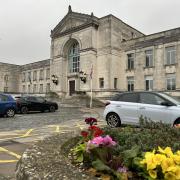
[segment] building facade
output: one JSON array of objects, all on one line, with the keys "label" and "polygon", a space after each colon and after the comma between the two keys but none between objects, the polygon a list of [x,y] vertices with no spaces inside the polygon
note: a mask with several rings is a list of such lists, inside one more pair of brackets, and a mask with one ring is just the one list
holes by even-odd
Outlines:
[{"label": "building facade", "polygon": [[[65,97],[75,94],[83,93],[90,94],[92,89],[93,95],[97,97],[102,97],[109,96],[120,91],[164,91],[176,96],[180,96],[180,28],[169,30],[162,32],[149,35],[144,34],[125,23],[113,15],[109,15],[99,18],[92,14],[90,15],[73,12],[69,5],[68,13],[51,32],[51,55],[50,59],[21,66],[14,65],[18,70],[17,76],[13,76],[17,79],[16,92],[31,93],[45,93],[50,91],[58,93],[60,96]],[[0,74],[3,84],[0,91],[4,91],[6,83],[4,84],[6,72]],[[9,84],[11,82],[9,78]],[[8,91],[11,91],[9,87]],[[12,84],[13,87],[13,79]]]}]

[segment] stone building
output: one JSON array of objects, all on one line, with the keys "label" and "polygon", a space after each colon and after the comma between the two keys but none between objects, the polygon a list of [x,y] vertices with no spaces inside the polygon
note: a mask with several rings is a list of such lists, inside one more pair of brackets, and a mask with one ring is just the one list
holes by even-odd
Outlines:
[{"label": "stone building", "polygon": [[[144,90],[153,91],[164,91],[180,97],[180,28],[165,31],[149,35],[146,35],[137,30],[111,14],[104,17],[98,18],[92,14],[90,15],[73,12],[70,6],[68,12],[64,17],[51,32],[51,57],[47,60],[20,66],[13,66],[18,68],[17,88],[13,88],[18,92],[31,93],[44,93],[50,91],[56,92],[61,96],[66,97],[78,93],[83,93],[90,94],[92,88],[93,96],[100,97],[109,96],[119,91],[140,91]],[[0,77],[4,81],[4,74]],[[5,85],[0,91],[5,90]],[[44,80],[41,78],[43,73]]]}]

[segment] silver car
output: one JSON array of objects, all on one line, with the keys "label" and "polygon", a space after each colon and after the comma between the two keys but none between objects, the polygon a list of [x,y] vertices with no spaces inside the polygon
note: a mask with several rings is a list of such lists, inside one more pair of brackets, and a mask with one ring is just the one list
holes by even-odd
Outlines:
[{"label": "silver car", "polygon": [[165,123],[171,124],[173,126],[180,124],[180,101],[177,99],[167,94],[159,92],[131,92],[127,93],[120,93],[115,95],[111,100],[106,103],[106,107],[104,111],[104,117],[106,120],[108,125],[112,127],[117,127],[121,125],[122,124],[129,124],[136,125],[139,123],[139,119],[141,116],[150,119],[154,121],[161,121]]}]

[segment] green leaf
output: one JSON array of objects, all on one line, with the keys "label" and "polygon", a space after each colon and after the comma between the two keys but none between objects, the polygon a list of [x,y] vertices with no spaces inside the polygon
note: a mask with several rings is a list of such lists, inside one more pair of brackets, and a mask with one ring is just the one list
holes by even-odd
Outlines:
[{"label": "green leaf", "polygon": [[111,169],[100,160],[98,158],[97,160],[92,162],[92,165],[96,170],[101,171],[111,171]]}]

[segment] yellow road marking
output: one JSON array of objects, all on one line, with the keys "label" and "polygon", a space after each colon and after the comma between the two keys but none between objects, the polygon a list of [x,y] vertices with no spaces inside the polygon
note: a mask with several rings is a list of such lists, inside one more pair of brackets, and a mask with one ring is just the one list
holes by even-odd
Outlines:
[{"label": "yellow road marking", "polygon": [[60,127],[58,126],[56,126],[56,131],[54,132],[59,133],[60,131]]},{"label": "yellow road marking", "polygon": [[27,131],[24,135],[20,136],[21,137],[26,137],[30,135],[30,133],[35,129],[31,129]]},{"label": "yellow road marking", "polygon": [[78,123],[76,123],[76,127],[81,128],[79,129],[83,130],[83,127]]},{"label": "yellow road marking", "polygon": [[0,160],[0,163],[10,163],[17,162],[19,160]]},{"label": "yellow road marking", "polygon": [[0,147],[0,152],[4,152],[8,154],[17,158],[18,159],[22,158],[21,157],[21,156],[15,153],[4,148]]}]

